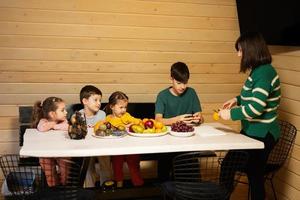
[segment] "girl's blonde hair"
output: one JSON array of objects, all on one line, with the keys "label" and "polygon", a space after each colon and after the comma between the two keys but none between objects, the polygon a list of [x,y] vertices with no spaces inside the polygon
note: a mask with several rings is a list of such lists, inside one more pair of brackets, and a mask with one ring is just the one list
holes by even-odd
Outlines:
[{"label": "girl's blonde hair", "polygon": [[108,104],[106,105],[104,109],[106,113],[106,114],[110,114],[112,113],[111,106],[113,106],[117,104],[118,100],[123,100],[127,101],[129,100],[128,96],[124,93],[120,91],[117,91],[115,92],[110,95]]},{"label": "girl's blonde hair", "polygon": [[64,102],[61,98],[55,97],[47,97],[43,102],[39,101],[35,102],[34,107],[33,105],[33,110],[31,122],[31,126],[32,128],[36,128],[40,120],[40,119],[44,118],[49,119],[49,114],[52,110],[54,112],[56,111],[58,107],[58,103]]}]

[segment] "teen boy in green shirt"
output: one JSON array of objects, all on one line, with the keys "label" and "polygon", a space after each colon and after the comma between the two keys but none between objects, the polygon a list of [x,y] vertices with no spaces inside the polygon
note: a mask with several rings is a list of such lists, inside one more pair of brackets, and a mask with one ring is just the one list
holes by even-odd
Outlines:
[{"label": "teen boy in green shirt", "polygon": [[193,122],[196,123],[201,123],[203,120],[201,113],[201,107],[200,102],[196,93],[193,88],[187,86],[189,78],[189,71],[188,67],[185,63],[181,62],[176,62],[171,67],[171,78],[172,86],[167,88],[163,90],[158,94],[155,106],[155,119],[162,122],[166,125],[170,125],[178,121],[183,121],[189,123]]},{"label": "teen boy in green shirt", "polygon": [[[171,67],[171,78],[172,86],[167,88],[163,90],[158,94],[155,106],[155,120],[163,122],[166,125],[170,125],[175,122],[182,121],[188,124],[193,123],[199,124],[203,122],[203,118],[201,114],[202,109],[197,95],[194,89],[190,87],[187,87],[188,82],[190,73],[188,67],[185,63],[181,62],[175,62]],[[169,178],[172,160],[176,153],[168,153],[166,154],[160,154],[158,161],[158,178],[162,181],[168,180]]]}]

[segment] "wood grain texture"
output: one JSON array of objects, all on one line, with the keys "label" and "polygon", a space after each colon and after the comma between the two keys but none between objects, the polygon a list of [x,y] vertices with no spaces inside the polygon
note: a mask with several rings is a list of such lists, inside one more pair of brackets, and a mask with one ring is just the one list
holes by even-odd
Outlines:
[{"label": "wood grain texture", "polygon": [[[171,64],[178,61],[182,61],[188,64],[191,74],[189,85],[195,89],[201,101],[206,122],[213,122],[211,116],[212,110],[220,107],[224,101],[238,94],[246,78],[245,74],[239,74],[239,60],[234,49],[234,43],[239,34],[239,29],[235,1],[231,0],[109,0],[63,0],[42,1],[30,0],[0,1],[0,143],[0,153],[18,153],[18,105],[31,105],[36,101],[53,95],[62,97],[68,103],[77,103],[79,90],[86,84],[92,84],[100,88],[103,93],[103,102],[107,102],[108,95],[117,90],[121,90],[128,94],[131,102],[155,102],[157,93],[170,85],[169,73]],[[272,46],[273,63],[280,76],[281,83],[282,99],[279,111],[280,118],[289,121],[300,130],[300,51],[298,47],[292,47]],[[280,200],[295,200],[300,198],[299,181],[300,173],[298,169],[300,157],[299,150],[300,136],[297,136],[295,146],[285,167],[278,175],[276,179],[276,186]],[[221,121],[236,130],[240,129],[239,122]],[[238,193],[236,199],[244,199]]]}]

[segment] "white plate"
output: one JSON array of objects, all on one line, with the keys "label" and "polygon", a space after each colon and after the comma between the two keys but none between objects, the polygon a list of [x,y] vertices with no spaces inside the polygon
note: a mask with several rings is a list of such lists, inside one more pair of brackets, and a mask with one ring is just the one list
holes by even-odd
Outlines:
[{"label": "white plate", "polygon": [[162,136],[168,134],[168,131],[167,131],[160,133],[135,133],[128,131],[128,134],[132,136],[139,137],[155,137]]},{"label": "white plate", "polygon": [[170,131],[170,135],[178,137],[189,137],[195,135],[195,134],[194,130],[193,132],[180,132]]},{"label": "white plate", "polygon": [[116,139],[121,138],[127,135],[128,134],[123,134],[119,136],[109,135],[111,136],[100,136],[93,133],[92,132],[92,136],[97,138],[106,139]]}]

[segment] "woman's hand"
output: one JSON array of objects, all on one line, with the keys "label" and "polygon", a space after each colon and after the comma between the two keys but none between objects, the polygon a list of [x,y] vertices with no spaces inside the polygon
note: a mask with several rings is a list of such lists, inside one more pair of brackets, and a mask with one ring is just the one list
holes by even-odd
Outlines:
[{"label": "woman's hand", "polygon": [[222,109],[231,109],[233,107],[237,105],[237,98],[233,98],[227,101],[223,104]]},{"label": "woman's hand", "polygon": [[220,117],[224,120],[230,120],[231,118],[231,116],[230,109],[221,109],[218,113]]}]

